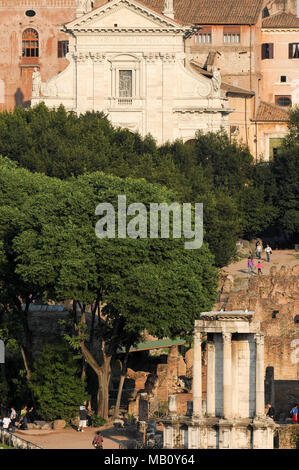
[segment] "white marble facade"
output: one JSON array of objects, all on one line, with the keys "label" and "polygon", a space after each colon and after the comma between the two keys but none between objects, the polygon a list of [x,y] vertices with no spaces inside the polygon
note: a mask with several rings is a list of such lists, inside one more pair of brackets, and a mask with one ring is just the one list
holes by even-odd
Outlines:
[{"label": "white marble facade", "polygon": [[105,112],[114,125],[127,128],[132,131],[137,131],[143,136],[149,133],[156,139],[159,144],[179,138],[185,141],[193,138],[197,130],[208,131],[217,131],[222,127],[228,129],[228,115],[231,111],[228,107],[228,100],[220,94],[220,81],[217,89],[217,81],[198,74],[185,63],[184,37],[189,28],[162,14],[157,13],[134,0],[113,0],[103,6],[83,14],[63,27],[69,34],[69,66],[62,72],[41,85],[39,94],[33,93],[31,105],[44,101],[48,107],[57,107],[62,103],[67,109],[82,113],[93,110]]}]

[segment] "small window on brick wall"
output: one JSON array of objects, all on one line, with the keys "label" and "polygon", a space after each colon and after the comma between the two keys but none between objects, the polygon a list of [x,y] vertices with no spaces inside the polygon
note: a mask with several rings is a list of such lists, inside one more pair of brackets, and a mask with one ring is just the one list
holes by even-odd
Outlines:
[{"label": "small window on brick wall", "polygon": [[61,58],[66,56],[66,55],[69,51],[69,41],[65,40],[61,41],[58,41],[58,58]]},{"label": "small window on brick wall", "polygon": [[290,95],[275,95],[275,104],[279,106],[285,107],[293,105],[292,104],[292,99]]},{"label": "small window on brick wall", "polygon": [[273,59],[274,55],[274,47],[273,43],[265,43],[263,44],[262,45],[262,59]]},{"label": "small window on brick wall", "polygon": [[199,32],[195,34],[195,43],[198,44],[210,44],[212,41],[211,27],[202,27],[199,31]]},{"label": "small window on brick wall", "polygon": [[232,27],[224,27],[223,30],[223,40],[225,44],[239,44],[240,42],[240,35],[241,37],[240,29],[239,27],[235,27],[231,26]]},{"label": "small window on brick wall", "polygon": [[292,59],[299,59],[299,43],[289,43],[289,58]]}]

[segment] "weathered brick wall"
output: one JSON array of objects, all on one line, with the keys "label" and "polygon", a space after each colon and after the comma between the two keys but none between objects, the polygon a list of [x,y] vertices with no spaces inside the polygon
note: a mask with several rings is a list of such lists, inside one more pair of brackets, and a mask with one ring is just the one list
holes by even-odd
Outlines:
[{"label": "weathered brick wall", "polygon": [[293,424],[285,426],[279,428],[277,432],[278,434],[278,448],[281,449],[298,449],[299,447],[299,425],[291,425]]},{"label": "weathered brick wall", "polygon": [[[271,268],[271,274],[268,276],[264,275],[251,278],[245,287],[241,283],[239,291],[236,289],[230,276],[227,280],[223,279],[221,288],[224,286],[219,303],[215,306],[215,310],[224,306],[226,310],[248,309],[255,311],[255,320],[261,321],[261,329],[265,335],[265,372],[267,367],[274,367],[274,380],[299,380],[299,326],[295,322],[295,318],[298,313],[299,301],[299,265],[295,265],[292,269],[282,266],[279,271],[274,267]],[[272,318],[274,310],[278,310],[276,318]]]},{"label": "weathered brick wall", "polygon": [[[66,58],[58,58],[58,40],[69,40],[68,35],[60,30],[60,25],[70,22],[76,17],[76,0],[36,0],[32,1],[20,0],[0,0],[0,82],[3,88],[4,99],[0,100],[0,109],[11,109],[18,105],[28,105],[31,99],[33,66],[38,64],[40,68],[41,76],[43,82],[65,69],[69,62]],[[39,56],[36,61],[35,58],[22,58],[22,37],[23,31],[28,28],[34,28],[39,34]],[[26,10],[34,10],[36,14],[32,17],[25,16]],[[32,67],[28,64],[34,62]]]},{"label": "weathered brick wall", "polygon": [[[222,291],[219,302],[215,307],[215,311],[223,307],[227,310],[247,309],[255,311],[255,320],[261,321],[261,329],[265,336],[264,360],[265,374],[265,400],[273,404],[276,411],[276,419],[284,421],[289,416],[288,412],[295,402],[299,402],[299,325],[295,322],[295,318],[298,314],[299,300],[299,264],[291,268],[283,266],[278,271],[276,267],[271,268],[270,275],[256,276],[247,281],[237,282],[230,276],[223,278],[221,282]],[[271,380],[269,373],[272,369],[273,375]],[[274,310],[279,312],[273,315]]]}]

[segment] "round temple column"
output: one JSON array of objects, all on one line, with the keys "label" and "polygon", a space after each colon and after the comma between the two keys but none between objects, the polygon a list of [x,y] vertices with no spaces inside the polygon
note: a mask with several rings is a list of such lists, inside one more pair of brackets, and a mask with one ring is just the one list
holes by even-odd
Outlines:
[{"label": "round temple column", "polygon": [[232,354],[231,333],[225,333],[222,333],[223,341],[223,417],[227,419],[231,418],[232,414]]},{"label": "round temple column", "polygon": [[201,332],[195,329],[194,340],[194,350],[193,373],[193,417],[198,418],[202,417],[202,368],[201,345]]},{"label": "round temple column", "polygon": [[256,417],[264,417],[264,409],[265,405],[264,396],[264,335],[259,333],[255,334],[256,350]]},{"label": "round temple column", "polygon": [[213,341],[208,341],[207,344],[207,416],[215,416],[215,347]]}]

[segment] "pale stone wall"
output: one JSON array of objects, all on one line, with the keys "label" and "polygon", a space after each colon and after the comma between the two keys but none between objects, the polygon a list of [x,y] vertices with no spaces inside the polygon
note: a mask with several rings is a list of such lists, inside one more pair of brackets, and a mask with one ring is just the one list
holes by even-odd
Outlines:
[{"label": "pale stone wall", "polygon": [[[275,95],[290,95],[292,98],[292,105],[299,104],[299,77],[298,73],[299,65],[299,59],[289,59],[289,43],[297,43],[298,41],[299,28],[279,29],[268,29],[262,29],[262,43],[273,43],[274,45],[273,59],[267,59],[261,60],[261,70],[263,77],[263,99],[272,103],[275,104]],[[280,79],[282,75],[286,76],[287,81],[283,84]]]},{"label": "pale stone wall", "polygon": [[[186,140],[193,139],[197,130],[208,131],[216,131],[223,127],[228,129],[228,99],[221,97],[219,93],[212,90],[211,80],[188,69],[184,65],[185,54],[183,37],[185,29],[165,17],[132,5],[124,4],[120,0],[115,5],[108,4],[66,25],[74,37],[70,39],[69,67],[61,74],[53,77],[46,85],[54,90],[53,95],[32,97],[32,105],[44,100],[48,106],[57,107],[61,102],[68,109],[83,113],[89,110],[104,111],[109,117],[114,125],[127,128],[133,132],[138,131],[143,135],[152,134],[159,144],[179,138]],[[132,70],[132,96],[127,99],[119,99],[119,70]]]}]

